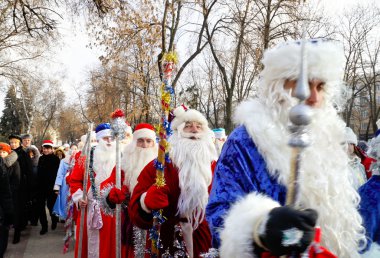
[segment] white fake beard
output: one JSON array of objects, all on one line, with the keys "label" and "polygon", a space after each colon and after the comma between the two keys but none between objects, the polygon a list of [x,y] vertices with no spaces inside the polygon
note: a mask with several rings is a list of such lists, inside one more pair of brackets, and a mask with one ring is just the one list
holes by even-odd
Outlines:
[{"label": "white fake beard", "polygon": [[156,143],[154,147],[148,148],[143,148],[137,147],[135,142],[133,142],[127,146],[123,153],[122,162],[122,168],[125,174],[124,184],[128,186],[130,193],[132,193],[135,186],[136,186],[138,177],[146,165],[154,159],[157,158],[158,152],[158,147]]},{"label": "white fake beard", "polygon": [[[211,162],[216,159],[216,151],[211,136],[206,133],[202,134],[190,134],[182,132],[180,137],[177,131],[175,131],[169,140],[171,145],[170,156],[171,160],[179,170],[178,174],[179,178],[179,186],[181,191],[178,202],[178,214],[182,217],[187,219],[194,229],[198,228],[199,223],[203,221],[205,214],[205,209],[209,198],[208,188],[212,181]],[[188,137],[197,137],[196,141]]]},{"label": "white fake beard", "polygon": [[[301,160],[301,167],[299,177],[299,195],[298,206],[305,208],[311,208],[317,210],[319,217],[317,222],[322,230],[322,244],[339,257],[359,257],[358,250],[365,241],[364,229],[361,225],[362,220],[357,210],[360,198],[350,183],[347,154],[341,144],[344,140],[344,132],[345,124],[338,116],[335,109],[324,106],[320,108],[315,108],[313,122],[309,125],[311,140],[311,145],[303,150]],[[289,108],[294,104],[294,100],[281,87],[276,89],[261,102],[257,100],[251,100],[252,110],[244,110],[254,117],[256,113],[259,118],[248,119],[243,123],[266,161],[268,170],[272,175],[277,176],[280,183],[287,186],[290,168],[291,149],[288,145],[289,133],[287,128]]]},{"label": "white fake beard", "polygon": [[95,183],[97,187],[105,180],[111,175],[112,171],[116,164],[116,147],[115,142],[111,142],[111,146],[108,146],[106,141],[100,139],[98,144],[94,151],[93,164],[93,169],[96,175],[95,179]]},{"label": "white fake beard", "polygon": [[132,144],[132,137],[127,137],[123,139],[122,138],[121,143],[125,146],[126,146],[130,144],[131,142]]}]

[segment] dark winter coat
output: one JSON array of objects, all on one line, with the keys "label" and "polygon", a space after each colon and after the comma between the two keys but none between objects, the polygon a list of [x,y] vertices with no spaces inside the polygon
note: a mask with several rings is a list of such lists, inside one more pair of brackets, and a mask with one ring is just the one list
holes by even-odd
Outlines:
[{"label": "dark winter coat", "polygon": [[10,187],[12,197],[12,201],[14,210],[13,217],[13,221],[17,228],[22,228],[25,224],[26,215],[25,212],[25,198],[23,198],[24,190],[20,187],[21,181],[21,174],[19,165],[18,161],[18,156],[16,152],[12,151],[8,156],[3,159]]},{"label": "dark winter coat", "polygon": [[21,198],[26,201],[25,202],[29,200],[30,198],[30,192],[32,173],[32,163],[31,159],[28,154],[24,151],[22,147],[21,146],[13,151],[17,152],[18,158],[17,162],[18,161],[20,168],[20,184],[21,194],[20,198]]},{"label": "dark winter coat", "polygon": [[20,188],[20,182],[21,176],[20,167],[18,161],[17,162],[18,157],[16,152],[12,151],[7,157],[3,159],[4,163],[5,167],[6,166],[9,179],[10,188],[11,190],[12,196],[18,196],[18,192]]},{"label": "dark winter coat", "polygon": [[13,223],[12,221],[14,208],[13,210],[13,207],[12,198],[7,171],[7,170],[2,158],[0,158],[0,225],[3,226],[7,226]]},{"label": "dark winter coat", "polygon": [[29,151],[32,151],[35,157],[31,158],[32,162],[32,173],[30,181],[30,193],[33,200],[36,199],[38,191],[39,184],[38,183],[38,174],[37,176],[38,168],[38,162],[41,155],[37,147],[33,145],[32,145],[26,149],[26,153],[29,153]]},{"label": "dark winter coat", "polygon": [[39,160],[38,165],[38,173],[39,193],[43,195],[44,195],[49,192],[52,191],[54,186],[56,177],[60,162],[60,159],[56,156],[53,154],[49,154],[51,155],[42,155]]}]

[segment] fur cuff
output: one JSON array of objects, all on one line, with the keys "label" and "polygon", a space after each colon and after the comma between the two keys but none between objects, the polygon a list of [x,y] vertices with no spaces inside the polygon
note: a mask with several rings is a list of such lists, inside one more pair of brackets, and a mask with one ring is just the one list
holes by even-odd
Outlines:
[{"label": "fur cuff", "polygon": [[112,208],[109,204],[107,200],[109,194],[111,190],[114,186],[113,184],[107,184],[107,185],[103,187],[103,188],[100,192],[100,206],[103,213],[109,216],[113,216],[114,214],[114,208]]},{"label": "fur cuff", "polygon": [[59,191],[60,189],[60,185],[55,184],[53,188],[54,191]]},{"label": "fur cuff", "polygon": [[141,195],[140,199],[140,203],[141,207],[145,212],[150,214],[151,212],[151,210],[147,208],[147,205],[146,207],[145,202],[146,192],[145,192]]},{"label": "fur cuff", "polygon": [[82,200],[83,195],[83,191],[80,189],[78,189],[73,195],[72,193],[72,198],[73,202],[77,205],[78,208],[78,203],[81,198]]},{"label": "fur cuff", "polygon": [[255,232],[255,229],[261,231],[260,224],[265,224],[264,221],[271,209],[281,206],[280,204],[268,197],[255,192],[249,194],[234,204],[225,217],[224,227],[220,233],[221,242],[220,251],[220,257],[231,258],[254,258],[253,245],[254,240],[253,237],[255,233],[257,235],[263,232]]},{"label": "fur cuff", "polygon": [[362,253],[362,258],[371,258],[380,257],[380,246],[376,243],[372,243],[371,247],[368,251],[363,254]]}]

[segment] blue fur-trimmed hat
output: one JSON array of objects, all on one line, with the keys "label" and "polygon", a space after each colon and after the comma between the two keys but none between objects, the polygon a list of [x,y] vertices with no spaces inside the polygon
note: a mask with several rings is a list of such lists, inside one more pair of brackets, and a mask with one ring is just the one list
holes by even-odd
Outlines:
[{"label": "blue fur-trimmed hat", "polygon": [[225,129],[223,128],[216,128],[212,130],[214,133],[216,139],[219,139],[226,138]]},{"label": "blue fur-trimmed hat", "polygon": [[95,130],[96,134],[96,139],[98,140],[104,137],[111,136],[112,136],[112,131],[110,123],[102,123],[98,125]]}]

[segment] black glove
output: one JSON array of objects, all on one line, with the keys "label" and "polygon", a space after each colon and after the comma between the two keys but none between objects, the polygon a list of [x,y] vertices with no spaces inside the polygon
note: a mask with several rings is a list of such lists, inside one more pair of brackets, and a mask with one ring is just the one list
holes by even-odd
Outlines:
[{"label": "black glove", "polygon": [[312,209],[297,210],[289,206],[275,208],[270,211],[268,221],[267,221],[264,235],[260,236],[263,245],[274,255],[279,256],[296,252],[296,253],[300,253],[304,252],[313,240],[314,236],[314,229],[318,215],[316,211]]}]

